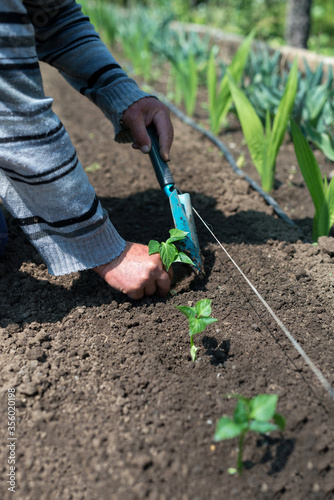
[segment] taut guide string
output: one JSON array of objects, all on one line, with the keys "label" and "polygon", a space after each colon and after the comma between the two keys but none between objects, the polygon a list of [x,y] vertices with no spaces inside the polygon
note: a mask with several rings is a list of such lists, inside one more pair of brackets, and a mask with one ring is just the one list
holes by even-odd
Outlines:
[{"label": "taut guide string", "polygon": [[334,401],[334,390],[329,382],[318,368],[314,364],[312,361],[282,322],[277,316],[268,304],[255,287],[243,272],[221,243],[205,221],[199,214],[193,206],[192,209],[197,216],[216,241],[236,268],[253,291],[282,330],[310,368]]},{"label": "taut guide string", "polygon": [[[193,211],[204,225],[219,245],[253,291],[265,307],[287,337],[302,357],[331,397],[334,401],[334,390],[320,370],[316,367],[312,361],[282,322],[277,316],[261,295],[229,254],[208,225],[192,206]],[[273,206],[274,210],[280,217],[291,225],[295,225],[285,214],[277,204],[273,198],[268,195],[251,179],[242,172],[237,166],[232,156],[227,149],[215,136],[205,129],[197,124],[190,118],[185,115],[175,106],[168,101],[165,96],[155,91],[154,93],[179,119],[193,128],[199,131],[209,138],[224,154],[235,172],[244,177],[252,186],[256,190],[263,196],[269,205]],[[183,192],[177,188],[180,194]],[[149,90],[153,93],[153,88]]]}]

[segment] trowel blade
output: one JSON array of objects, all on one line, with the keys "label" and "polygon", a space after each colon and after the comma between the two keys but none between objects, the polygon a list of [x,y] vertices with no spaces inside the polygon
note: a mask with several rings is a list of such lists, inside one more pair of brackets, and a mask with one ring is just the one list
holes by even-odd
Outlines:
[{"label": "trowel blade", "polygon": [[194,220],[190,197],[189,193],[178,194],[176,189],[174,189],[169,197],[170,204],[175,227],[188,233],[184,241],[180,241],[180,246],[190,254],[190,257],[194,263],[197,270],[201,272],[202,266],[202,260],[201,260],[199,243]]}]

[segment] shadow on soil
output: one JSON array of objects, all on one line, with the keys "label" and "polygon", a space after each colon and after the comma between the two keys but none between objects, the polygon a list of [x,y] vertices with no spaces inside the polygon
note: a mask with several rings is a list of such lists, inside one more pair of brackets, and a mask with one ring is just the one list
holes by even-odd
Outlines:
[{"label": "shadow on soil", "polygon": [[263,448],[265,445],[265,450],[261,459],[256,462],[250,461],[244,461],[243,465],[245,469],[251,469],[259,464],[270,462],[270,468],[267,475],[274,475],[280,473],[284,469],[288,462],[290,456],[293,452],[295,447],[296,439],[273,438],[265,435],[262,435],[257,441],[256,446]]},{"label": "shadow on soil", "polygon": [[272,438],[269,436],[262,436],[257,442],[258,447],[266,446],[265,453],[259,463],[264,463],[271,462],[270,466],[269,475],[272,475],[278,473],[283,470],[287,463],[289,458],[293,451],[295,447],[296,439]]}]

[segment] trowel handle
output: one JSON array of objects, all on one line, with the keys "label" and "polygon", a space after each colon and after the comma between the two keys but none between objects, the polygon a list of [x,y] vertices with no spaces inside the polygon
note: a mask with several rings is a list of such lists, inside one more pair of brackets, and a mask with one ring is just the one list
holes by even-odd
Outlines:
[{"label": "trowel handle", "polygon": [[152,146],[149,154],[158,182],[162,190],[166,185],[175,184],[174,180],[167,163],[161,158],[159,151],[159,142],[157,133],[155,128],[153,125],[149,125],[147,128],[148,133],[150,137]]}]

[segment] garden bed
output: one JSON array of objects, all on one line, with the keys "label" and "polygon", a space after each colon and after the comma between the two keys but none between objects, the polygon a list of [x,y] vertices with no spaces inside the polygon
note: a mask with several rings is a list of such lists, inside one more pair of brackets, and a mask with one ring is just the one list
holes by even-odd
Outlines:
[{"label": "garden bed", "polygon": [[[129,500],[144,499],[314,499],[334,499],[334,448],[333,401],[200,221],[196,221],[205,269],[202,277],[180,267],[175,269],[173,292],[167,299],[149,298],[134,302],[115,292],[90,271],[57,278],[49,276],[44,264],[8,214],[10,242],[0,263],[1,281],[0,328],[2,339],[0,366],[3,387],[0,405],[3,425],[6,429],[7,388],[16,387],[17,417],[16,497],[24,500],[49,499]],[[212,227],[214,233],[324,375],[334,385],[333,299],[334,246],[332,237],[321,239],[317,247],[311,244],[313,206],[297,166],[292,144],[284,143],[278,158],[274,197],[295,223],[294,227],[277,217],[261,196],[233,171],[224,157],[207,139],[174,117],[175,137],[170,166],[178,185],[192,196],[193,205]],[[166,240],[172,221],[168,203],[159,188],[148,158],[125,145],[114,144],[112,127],[93,105],[71,89],[54,70],[43,67],[46,93],[55,97],[54,108],[70,133],[85,169],[95,162],[102,168],[87,174],[123,238],[147,244],[150,239]],[[232,414],[234,403],[223,396],[234,391],[250,397],[263,392],[279,394],[278,411],[287,418],[286,431],[266,437],[249,436],[246,441],[244,458],[248,465],[241,477],[228,475],[227,468],[236,465],[236,440],[213,443],[216,421],[224,414]],[[187,321],[174,306],[192,305],[201,298],[212,298],[213,316],[219,320],[196,338],[199,359],[194,363],[190,360]],[[220,136],[236,157],[244,151],[246,173],[256,177],[238,126],[233,125]],[[11,498],[6,483],[8,449],[1,447],[1,498]],[[323,171],[329,173],[333,166],[317,154]]]}]

